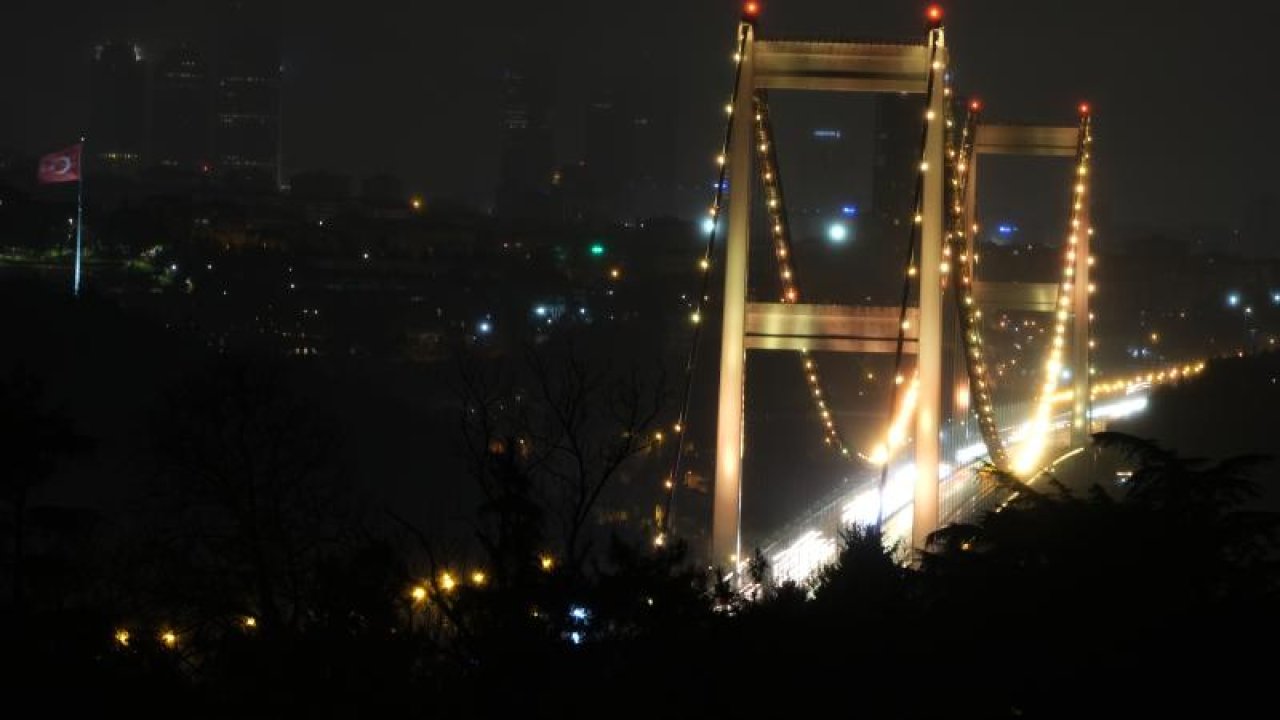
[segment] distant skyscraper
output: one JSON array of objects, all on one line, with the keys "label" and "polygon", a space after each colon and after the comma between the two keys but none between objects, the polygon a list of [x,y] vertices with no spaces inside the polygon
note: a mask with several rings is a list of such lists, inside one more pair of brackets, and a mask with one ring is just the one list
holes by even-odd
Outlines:
[{"label": "distant skyscraper", "polygon": [[280,0],[220,0],[218,28],[215,147],[218,173],[229,186],[249,190],[276,190],[282,183],[281,130],[281,88],[282,66],[280,42],[282,16]]},{"label": "distant skyscraper", "polygon": [[157,66],[153,82],[152,163],[167,170],[189,174],[206,172],[211,161],[211,92],[208,68],[195,50],[185,47],[168,52]]},{"label": "distant skyscraper", "polygon": [[673,206],[674,140],[661,99],[645,98],[644,92],[632,90],[629,102],[621,102],[607,95],[598,95],[587,105],[584,129],[584,182],[589,186],[587,197],[593,215],[612,221],[622,221],[671,212]]},{"label": "distant skyscraper", "polygon": [[552,116],[553,91],[546,74],[528,69],[508,69],[503,76],[503,134],[500,178],[496,201],[497,213],[504,216],[525,217],[546,215],[549,210],[549,194],[555,161]]},{"label": "distant skyscraper", "polygon": [[588,103],[585,117],[584,140],[585,171],[588,188],[586,200],[590,212],[613,221],[630,213],[624,202],[631,196],[635,147],[629,115],[612,98],[598,97]]},{"label": "distant skyscraper", "polygon": [[92,55],[88,152],[93,160],[100,168],[109,172],[124,174],[135,174],[141,163],[146,130],[147,106],[147,74],[142,49],[136,45],[124,43],[105,43],[95,47]]},{"label": "distant skyscraper", "polygon": [[872,216],[883,231],[905,224],[914,214],[914,193],[921,150],[920,146],[924,107],[922,95],[880,94],[875,97],[872,193]]}]

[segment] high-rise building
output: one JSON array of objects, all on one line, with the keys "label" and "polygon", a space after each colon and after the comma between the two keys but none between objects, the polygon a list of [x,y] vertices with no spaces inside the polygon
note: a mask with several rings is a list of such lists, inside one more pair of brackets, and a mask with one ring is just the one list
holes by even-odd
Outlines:
[{"label": "high-rise building", "polygon": [[584,151],[588,209],[594,214],[614,221],[630,212],[623,205],[631,195],[629,187],[633,179],[635,145],[632,141],[630,117],[612,98],[600,96],[587,104],[584,131]]},{"label": "high-rise building", "polygon": [[207,65],[196,51],[188,47],[181,47],[167,53],[156,67],[153,82],[153,101],[151,163],[169,172],[193,175],[208,172],[211,168],[211,135],[212,131],[211,90]]},{"label": "high-rise building", "polygon": [[503,75],[503,135],[500,177],[496,200],[497,215],[511,217],[542,217],[549,213],[549,195],[555,162],[552,116],[553,93],[548,74],[532,69],[508,69]]},{"label": "high-rise building", "polygon": [[137,172],[141,163],[147,128],[147,73],[142,49],[135,44],[110,42],[98,45],[93,49],[90,92],[90,125],[88,129],[88,153],[100,170],[116,174],[132,175]]},{"label": "high-rise building", "polygon": [[281,99],[282,64],[280,39],[282,18],[280,0],[220,0],[218,24],[215,146],[217,173],[228,186],[244,190],[273,191],[282,185]]},{"label": "high-rise building", "polygon": [[611,221],[624,221],[671,212],[674,207],[671,183],[674,177],[674,139],[661,102],[647,102],[643,91],[631,94],[632,102],[622,102],[601,93],[587,104],[584,127],[584,200],[591,215]]}]

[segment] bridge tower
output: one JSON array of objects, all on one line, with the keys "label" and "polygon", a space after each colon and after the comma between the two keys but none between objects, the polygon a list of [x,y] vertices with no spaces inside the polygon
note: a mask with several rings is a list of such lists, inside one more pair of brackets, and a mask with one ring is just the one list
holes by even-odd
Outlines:
[{"label": "bridge tower", "polygon": [[940,11],[930,9],[930,30],[925,44],[814,42],[758,39],[755,25],[756,3],[749,3],[739,30],[744,35],[731,121],[731,140],[727,159],[730,175],[724,290],[711,560],[714,565],[735,567],[742,557],[740,527],[744,439],[746,351],[751,350],[823,351],[845,353],[895,353],[901,308],[747,302],[747,282],[753,174],[753,99],[757,90],[779,89],[824,92],[895,93],[924,94],[928,98],[920,206],[919,303],[904,350],[916,353],[919,382],[915,442],[915,479],[912,545],[920,549],[937,526],[943,369],[943,256],[946,176],[945,79],[948,57]]},{"label": "bridge tower", "polygon": [[[981,156],[1007,156],[1077,158],[1086,142],[1088,105],[1081,105],[1082,122],[1076,126],[1064,126],[977,124],[965,187],[964,214],[970,224],[964,235],[965,256],[973,259],[977,232],[978,167]],[[1070,351],[1073,389],[1070,447],[1083,447],[1088,443],[1091,387],[1091,243],[1093,232],[1090,221],[1090,198],[1086,195],[1078,199],[1080,207],[1074,211],[1079,228],[1069,228],[1068,232],[1076,238],[1073,271],[1075,290],[1071,295]],[[1002,310],[1049,313],[1059,312],[1057,282],[1040,283],[974,281],[973,296],[977,305],[987,311]],[[1072,175],[1072,186],[1082,183],[1083,179]]]}]

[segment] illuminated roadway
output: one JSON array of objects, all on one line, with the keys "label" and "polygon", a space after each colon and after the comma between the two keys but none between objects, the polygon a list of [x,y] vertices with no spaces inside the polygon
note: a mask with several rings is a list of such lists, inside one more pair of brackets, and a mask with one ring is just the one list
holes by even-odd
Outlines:
[{"label": "illuminated roadway", "polygon": [[[823,567],[834,561],[838,550],[840,531],[851,526],[873,526],[881,512],[879,493],[879,474],[877,470],[859,480],[848,483],[851,489],[839,492],[762,547],[775,581],[807,582]],[[883,512],[883,528],[886,545],[905,547],[911,538],[912,498],[915,475],[914,463],[906,462],[892,467],[885,484]],[[987,461],[986,445],[979,442],[959,449],[953,458],[956,465],[943,464],[939,492],[944,507],[963,507],[978,500],[979,484],[973,481],[976,469]],[[1144,382],[1130,386],[1122,397],[1095,406],[1090,416],[1093,422],[1102,423],[1134,416],[1143,412],[1149,404],[1150,385]],[[1004,429],[1000,432],[1009,446],[1017,446],[1026,425]],[[1054,415],[1053,426],[1054,431],[1067,431],[1072,415],[1068,410]],[[1049,467],[1082,450],[1075,447],[1045,466]],[[964,520],[957,512],[943,522]]]}]

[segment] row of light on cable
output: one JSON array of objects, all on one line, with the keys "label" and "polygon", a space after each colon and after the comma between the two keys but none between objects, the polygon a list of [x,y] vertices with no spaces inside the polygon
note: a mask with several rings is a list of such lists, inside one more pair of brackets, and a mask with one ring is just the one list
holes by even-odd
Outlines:
[{"label": "row of light on cable", "polygon": [[[1129,392],[1144,385],[1155,385],[1174,382],[1194,377],[1202,373],[1207,365],[1203,360],[1189,363],[1180,364],[1164,368],[1162,370],[1136,374],[1129,378],[1123,378],[1097,383],[1091,386],[1090,391],[1091,399]],[[1070,398],[1070,390],[1058,394],[1056,399],[1065,400]]]},{"label": "row of light on cable", "polygon": [[[769,119],[767,103],[762,93],[754,95],[755,129],[761,179],[764,190],[772,240],[781,283],[781,303],[796,304],[800,297],[792,261],[787,221]],[[807,349],[801,349],[801,355],[809,394],[815,404],[823,427],[824,443],[838,451],[843,458],[851,458],[851,452],[838,431],[833,414],[827,404],[817,360]]]},{"label": "row of light on cable", "polygon": [[[708,241],[703,255],[698,262],[698,270],[704,275],[711,270],[714,249],[713,241],[719,231],[723,194],[726,184],[725,180],[728,148],[728,133],[717,157],[719,172],[712,203],[708,215]],[[688,409],[687,403],[681,407],[679,417],[673,427],[675,441],[683,445],[687,422]],[[701,324],[703,307],[708,298],[701,290],[695,301],[694,308],[690,316],[690,322],[696,326]],[[745,49],[746,34],[739,31],[737,48],[733,56],[734,63],[740,63]],[[676,480],[674,473],[663,480],[663,487],[668,499],[676,490]],[[660,505],[654,520],[659,528],[665,527],[665,518]],[[654,544],[660,547],[664,545],[666,540],[665,533],[659,532],[654,539]],[[736,86],[726,107],[727,114],[731,114],[736,98]],[[748,12],[752,15],[759,12],[758,4],[748,3],[755,7],[744,10],[744,20]],[[655,442],[661,442],[662,436],[660,431],[655,434]]]},{"label": "row of light on cable", "polygon": [[[1008,456],[999,433],[995,416],[991,385],[984,355],[984,347],[981,329],[982,312],[977,306],[974,296],[974,265],[977,260],[976,254],[971,258],[965,240],[969,220],[965,215],[965,199],[967,191],[968,169],[973,157],[973,146],[982,107],[980,101],[974,100],[969,103],[968,116],[962,132],[959,152],[952,155],[954,172],[951,182],[953,197],[951,228],[947,235],[948,241],[944,248],[943,272],[951,271],[959,298],[961,328],[970,380],[971,405],[977,418],[980,432],[994,465],[1001,470],[1009,470]],[[976,237],[977,227],[974,223],[971,230]]]},{"label": "row of light on cable", "polygon": [[1068,239],[1058,291],[1053,338],[1045,368],[1045,379],[1041,389],[1032,421],[1031,432],[1022,449],[1015,471],[1024,474],[1034,471],[1047,441],[1054,399],[1062,372],[1067,323],[1071,312],[1074,293],[1078,291],[1074,277],[1079,241],[1082,234],[1092,234],[1092,228],[1082,226],[1082,220],[1091,156],[1091,117],[1088,105],[1082,104],[1080,108],[1081,119],[1080,136]]},{"label": "row of light on cable", "polygon": [[[895,403],[896,409],[886,431],[884,440],[873,449],[867,460],[876,465],[889,465],[897,451],[908,442],[908,426],[914,417],[918,403],[919,377],[917,372],[905,389],[901,402]],[[926,10],[926,17],[931,35],[930,39],[931,49],[941,42],[943,12],[939,6],[933,5]],[[949,104],[951,91],[943,63],[935,59],[930,65],[927,86],[932,87],[935,73],[944,72],[944,105]],[[921,199],[917,197],[917,205],[914,209],[913,225],[920,226],[923,222],[923,211],[919,203]],[[913,259],[907,266],[907,281],[920,275]],[[939,121],[931,107],[926,107],[924,120],[926,124]],[[923,156],[916,170],[920,177],[929,171],[928,161]],[[902,374],[896,374],[894,378],[895,387],[894,392],[900,392],[906,380]],[[908,321],[904,320],[900,332],[904,333],[909,329]],[[945,121],[948,129],[953,125],[948,117]],[[943,265],[943,278],[946,276],[946,259]],[[940,37],[935,37],[932,33],[938,33]],[[944,253],[948,252],[944,244]]]}]

